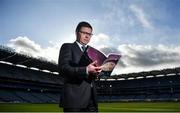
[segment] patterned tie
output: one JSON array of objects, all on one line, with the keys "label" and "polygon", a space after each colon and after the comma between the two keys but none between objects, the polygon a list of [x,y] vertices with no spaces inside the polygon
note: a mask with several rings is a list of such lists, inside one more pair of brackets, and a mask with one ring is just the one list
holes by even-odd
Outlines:
[{"label": "patterned tie", "polygon": [[84,44],[82,47],[83,52],[85,52],[86,48]]}]

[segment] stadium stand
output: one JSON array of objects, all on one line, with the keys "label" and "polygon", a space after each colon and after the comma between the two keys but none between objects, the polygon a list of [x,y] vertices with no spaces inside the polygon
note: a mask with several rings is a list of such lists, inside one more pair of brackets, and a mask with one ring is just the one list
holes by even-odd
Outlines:
[{"label": "stadium stand", "polygon": [[[32,70],[15,66],[1,63],[0,66],[0,72],[2,72],[0,75],[0,101],[3,102],[20,102],[20,103],[24,102],[39,103],[43,103],[58,102],[59,99],[62,82],[61,78],[59,77],[55,77],[59,75],[53,75],[48,73],[42,72],[36,70]],[[53,77],[57,79],[56,80],[52,79]]]},{"label": "stadium stand", "polygon": [[[53,63],[39,59],[34,58],[29,56],[23,55],[16,52],[12,49],[8,47],[2,46],[0,46],[0,102],[24,103],[28,102],[29,103],[55,103],[59,102],[59,99],[62,87],[63,81],[62,83],[62,78],[58,74],[54,74],[55,71],[57,71],[57,65]],[[46,72],[42,70],[51,70],[51,72]],[[38,68],[36,69],[31,69],[33,68]]]},{"label": "stadium stand", "polygon": [[[0,46],[0,103],[58,103],[62,89],[63,81],[62,77],[58,73],[58,67],[55,63],[47,61],[43,58],[37,59],[39,58],[34,58],[30,56],[22,54],[16,52],[11,48],[3,46]],[[180,67],[175,68],[160,70],[155,70],[147,72],[131,73],[127,74],[115,75],[108,77],[101,77],[101,79],[96,81],[97,88],[99,101],[107,102],[120,101],[180,101]],[[43,71],[47,69],[49,71]]]},{"label": "stadium stand", "polygon": [[[137,73],[127,74],[125,78],[124,79],[126,80],[117,80],[117,76],[121,77],[126,75],[122,75],[112,76],[111,79],[115,78],[113,79],[115,80],[108,81],[108,78],[103,81],[99,82],[98,86],[98,92],[100,97],[100,101],[148,101],[179,101],[180,99],[179,94],[180,96],[180,75],[179,77],[180,68],[175,68],[173,69],[167,69],[154,71]],[[133,79],[128,79],[128,77],[131,78],[135,78]],[[149,79],[148,76],[152,76]],[[136,78],[141,77],[138,79]],[[145,75],[142,74],[145,73]]]}]

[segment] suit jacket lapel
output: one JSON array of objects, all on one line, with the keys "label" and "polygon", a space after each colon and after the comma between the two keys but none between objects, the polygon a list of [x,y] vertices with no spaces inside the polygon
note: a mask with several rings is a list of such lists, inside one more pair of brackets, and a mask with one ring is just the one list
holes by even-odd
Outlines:
[{"label": "suit jacket lapel", "polygon": [[78,64],[80,60],[83,55],[83,53],[80,49],[76,42],[75,41],[72,45],[71,51],[72,53],[72,58],[73,62],[77,63]]},{"label": "suit jacket lapel", "polygon": [[78,52],[81,56],[83,53],[76,42],[74,42],[73,45],[74,48],[76,52]]}]

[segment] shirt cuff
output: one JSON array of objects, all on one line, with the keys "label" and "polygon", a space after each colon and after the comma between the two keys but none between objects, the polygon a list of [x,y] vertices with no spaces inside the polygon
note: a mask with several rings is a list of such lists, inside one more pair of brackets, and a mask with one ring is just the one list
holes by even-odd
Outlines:
[{"label": "shirt cuff", "polygon": [[86,74],[89,75],[88,68],[86,66]]}]

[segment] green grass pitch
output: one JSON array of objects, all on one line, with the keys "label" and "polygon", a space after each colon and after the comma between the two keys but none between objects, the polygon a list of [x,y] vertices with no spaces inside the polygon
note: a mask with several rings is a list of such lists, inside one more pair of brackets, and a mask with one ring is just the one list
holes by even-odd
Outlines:
[{"label": "green grass pitch", "polygon": [[[99,111],[102,112],[155,112],[180,112],[180,102],[120,102],[118,103],[114,102],[112,103],[99,103]],[[58,104],[35,104],[11,103],[1,103],[0,106],[0,112],[62,112],[62,108],[60,108],[59,109]]]}]

